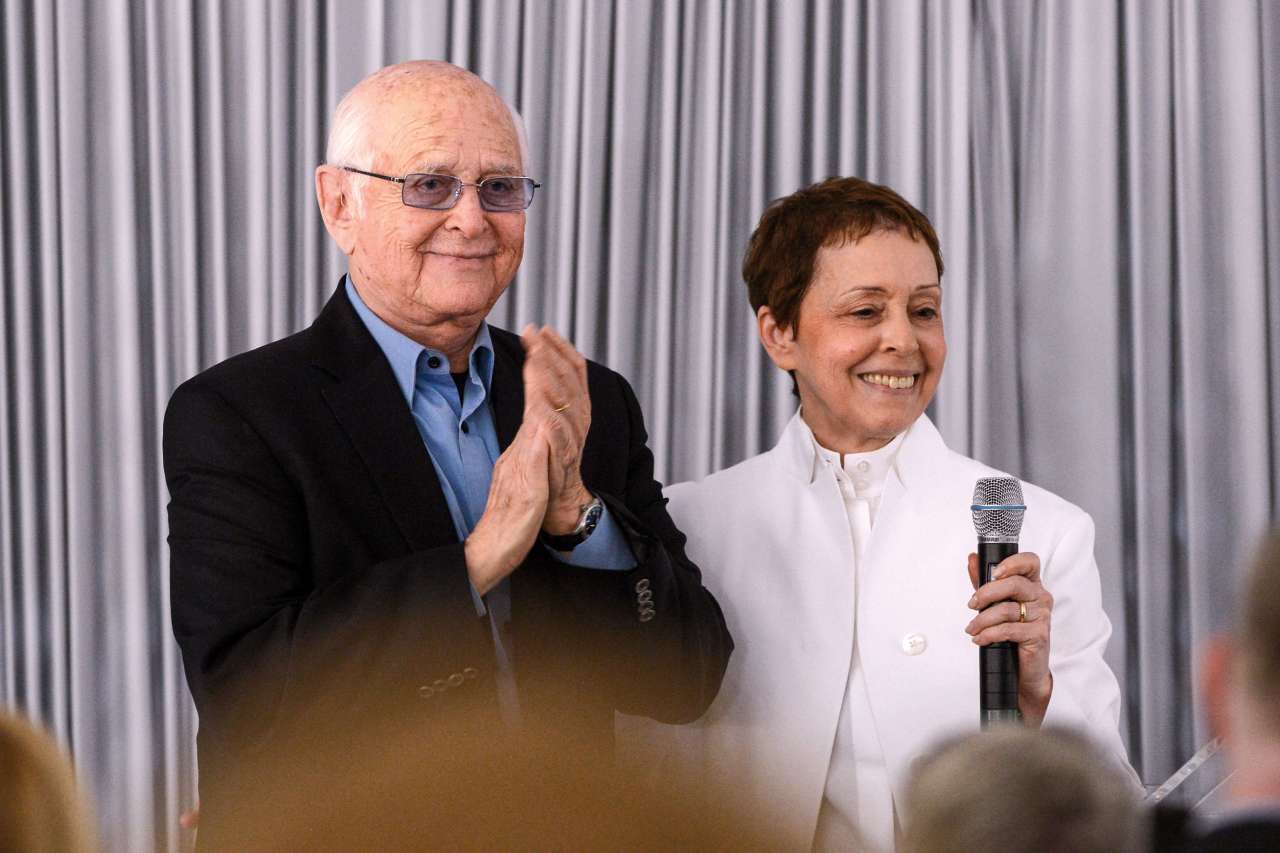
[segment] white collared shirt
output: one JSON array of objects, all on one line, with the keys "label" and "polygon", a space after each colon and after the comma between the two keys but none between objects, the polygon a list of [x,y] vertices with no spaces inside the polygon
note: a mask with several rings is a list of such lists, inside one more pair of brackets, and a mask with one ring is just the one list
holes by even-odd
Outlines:
[{"label": "white collared shirt", "polygon": [[[875,723],[857,645],[856,623],[851,661],[813,846],[817,851],[858,849],[878,853],[894,850],[896,823],[889,775]],[[820,463],[820,476],[833,476],[838,484],[848,518],[855,564],[848,569],[854,574],[854,601],[848,602],[848,619],[855,621],[856,598],[863,583],[864,557],[878,511],[887,478],[905,434],[900,434],[883,447],[873,451],[842,455],[819,445],[809,432]]]}]

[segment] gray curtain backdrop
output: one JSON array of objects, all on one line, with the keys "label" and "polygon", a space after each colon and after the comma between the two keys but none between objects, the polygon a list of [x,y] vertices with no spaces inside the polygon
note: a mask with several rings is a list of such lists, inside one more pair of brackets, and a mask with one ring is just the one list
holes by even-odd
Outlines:
[{"label": "gray curtain backdrop", "polygon": [[943,240],[949,362],[932,413],[951,445],[1065,495],[1095,516],[1106,606],[1117,629],[1109,653],[1126,695],[1124,730],[1142,777],[1152,785],[1172,772],[1206,736],[1195,709],[1195,645],[1230,619],[1232,585],[1259,534],[1277,514],[1280,451],[1280,4],[1266,0],[1089,0],[1042,2],[603,0],[327,0],[3,0],[0,111],[0,355],[5,381],[0,416],[0,700],[46,722],[70,749],[96,800],[107,850],[180,849],[177,815],[194,802],[194,717],[169,624],[165,511],[158,428],[167,397],[178,382],[218,360],[306,326],[335,286],[344,265],[329,244],[313,202],[312,169],[322,158],[329,114],[343,92],[373,68],[406,58],[445,57],[490,79],[527,117],[540,191],[530,215],[526,262],[492,319],[505,326],[545,320],[633,381],[646,411],[660,475],[669,482],[698,476],[770,447],[794,405],[787,380],[761,354],[738,270],[747,235],[768,200],[835,173],[888,182],[931,215]]}]

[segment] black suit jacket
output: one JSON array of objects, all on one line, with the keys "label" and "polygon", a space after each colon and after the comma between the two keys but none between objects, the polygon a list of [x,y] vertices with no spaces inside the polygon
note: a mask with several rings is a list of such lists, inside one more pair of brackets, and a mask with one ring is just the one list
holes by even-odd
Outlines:
[{"label": "black suit jacket", "polygon": [[1193,835],[1178,849],[1180,853],[1273,853],[1280,850],[1280,814],[1267,817],[1250,817],[1230,818],[1201,834]]},{"label": "black suit jacket", "polygon": [[[432,464],[385,356],[339,287],[313,325],[302,332],[223,362],[182,384],[170,399],[164,426],[164,463],[168,486],[173,625],[200,720],[201,847],[248,847],[239,833],[253,820],[299,806],[280,790],[330,786],[361,758],[401,736],[456,768],[474,748],[500,760],[510,747],[490,748],[500,731],[489,623],[475,612],[463,552]],[[671,722],[692,721],[710,706],[733,646],[719,607],[684,554],[684,539],[666,512],[636,397],[622,376],[589,362],[592,423],[581,462],[584,483],[603,498],[636,552],[638,567],[623,573],[576,568],[557,562],[537,544],[511,578],[516,673],[527,738],[554,737],[566,754],[603,761],[611,751],[614,709]],[[522,348],[517,336],[492,328],[495,360],[491,397],[499,443],[506,448],[522,421]],[[639,619],[650,598],[655,617]],[[262,780],[295,780],[268,788]]]}]

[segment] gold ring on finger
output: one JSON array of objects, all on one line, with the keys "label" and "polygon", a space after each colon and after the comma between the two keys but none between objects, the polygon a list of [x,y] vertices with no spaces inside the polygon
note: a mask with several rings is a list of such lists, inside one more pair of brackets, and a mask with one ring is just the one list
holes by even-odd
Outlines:
[{"label": "gold ring on finger", "polygon": [[559,413],[564,411],[570,408],[571,402],[562,405],[553,409],[554,413]]},{"label": "gold ring on finger", "polygon": [[1019,602],[1019,610],[1020,614],[1019,621],[1021,623],[1027,622],[1027,608],[1025,602]]}]

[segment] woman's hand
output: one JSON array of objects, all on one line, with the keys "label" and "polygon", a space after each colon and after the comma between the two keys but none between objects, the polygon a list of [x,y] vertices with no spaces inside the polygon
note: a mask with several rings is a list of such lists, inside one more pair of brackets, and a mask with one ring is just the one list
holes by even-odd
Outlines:
[{"label": "woman's hand", "polygon": [[1050,631],[1053,597],[1041,583],[1039,557],[1030,551],[1011,555],[994,568],[990,582],[979,587],[978,556],[972,552],[968,558],[968,571],[976,592],[967,605],[978,612],[965,629],[977,645],[983,646],[1002,641],[1018,643],[1019,677],[1019,707],[1027,725],[1038,728],[1043,720],[1052,692],[1052,675],[1049,669]]}]

